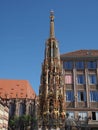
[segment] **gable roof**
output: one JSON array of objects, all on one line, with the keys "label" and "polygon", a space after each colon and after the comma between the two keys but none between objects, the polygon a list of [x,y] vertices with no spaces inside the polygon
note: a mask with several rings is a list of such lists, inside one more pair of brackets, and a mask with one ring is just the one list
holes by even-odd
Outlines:
[{"label": "gable roof", "polygon": [[33,89],[27,80],[8,80],[4,79],[2,80],[1,78],[0,83],[0,97],[4,99],[8,99],[11,98],[9,99],[14,98],[23,98],[34,99],[36,95]]},{"label": "gable roof", "polygon": [[78,50],[76,51],[75,51],[67,53],[61,55],[61,59],[65,57],[94,57],[98,56],[98,50]]}]

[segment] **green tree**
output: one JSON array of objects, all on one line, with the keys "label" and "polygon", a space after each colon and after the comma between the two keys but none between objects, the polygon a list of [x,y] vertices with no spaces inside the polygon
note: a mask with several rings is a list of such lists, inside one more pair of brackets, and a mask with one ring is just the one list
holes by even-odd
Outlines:
[{"label": "green tree", "polygon": [[17,117],[19,116],[15,116],[9,119],[9,130],[35,130],[33,129],[37,128],[37,119],[30,115],[23,115],[21,116]]},{"label": "green tree", "polygon": [[18,129],[19,117],[17,116],[15,116],[9,119],[9,127],[11,130]]}]

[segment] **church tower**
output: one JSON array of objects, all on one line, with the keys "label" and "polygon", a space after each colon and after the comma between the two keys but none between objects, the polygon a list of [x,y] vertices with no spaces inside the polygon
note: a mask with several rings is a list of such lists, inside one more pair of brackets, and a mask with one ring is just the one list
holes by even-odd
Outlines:
[{"label": "church tower", "polygon": [[52,10],[50,13],[50,35],[47,41],[46,40],[45,55],[44,61],[42,65],[41,81],[39,91],[39,129],[44,130],[51,130],[53,129],[58,130],[62,127],[65,116],[65,98],[64,75],[63,67],[60,59],[60,55],[59,51],[58,42],[55,37],[54,26],[54,13]]}]

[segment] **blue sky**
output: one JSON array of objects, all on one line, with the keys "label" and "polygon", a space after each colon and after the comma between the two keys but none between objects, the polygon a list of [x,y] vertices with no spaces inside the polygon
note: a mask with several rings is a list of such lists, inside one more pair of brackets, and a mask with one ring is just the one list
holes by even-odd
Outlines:
[{"label": "blue sky", "polygon": [[83,49],[98,49],[98,0],[0,0],[0,79],[24,79],[29,80],[30,83],[37,94],[38,94],[39,85],[40,85],[41,66],[44,59],[44,56],[45,42],[49,36],[49,24],[50,26],[49,20],[50,10],[54,10],[55,18],[55,35],[59,42],[59,46],[61,54],[66,53],[72,51]]}]

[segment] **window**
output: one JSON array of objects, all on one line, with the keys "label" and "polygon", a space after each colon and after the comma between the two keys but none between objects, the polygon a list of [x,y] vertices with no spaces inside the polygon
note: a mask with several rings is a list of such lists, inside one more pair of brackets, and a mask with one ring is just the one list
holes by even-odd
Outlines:
[{"label": "window", "polygon": [[76,62],[76,68],[79,69],[83,69],[84,67],[84,62],[83,61],[80,61]]},{"label": "window", "polygon": [[9,109],[9,115],[12,116],[14,115],[15,109],[15,104],[13,103],[11,103]]},{"label": "window", "polygon": [[93,102],[98,102],[98,91],[90,91],[90,101]]},{"label": "window", "polygon": [[29,114],[33,113],[32,112],[32,105],[30,105],[29,108]]},{"label": "window", "polygon": [[90,75],[89,75],[88,79],[89,77],[89,84],[96,84],[96,75],[94,74]]},{"label": "window", "polygon": [[65,75],[65,84],[72,84],[72,75]]},{"label": "window", "polygon": [[68,118],[74,118],[74,112],[69,111],[67,112],[68,114]]},{"label": "window", "polygon": [[19,114],[20,116],[24,114],[25,114],[25,104],[21,103],[20,105]]},{"label": "window", "polygon": [[97,120],[98,122],[98,112],[92,112],[92,120]]},{"label": "window", "polygon": [[96,62],[94,61],[89,61],[88,64],[88,69],[95,69],[96,67]]},{"label": "window", "polygon": [[64,65],[64,69],[72,69],[72,61],[67,61],[69,62],[64,62],[63,67]]},{"label": "window", "polygon": [[74,99],[74,92],[69,90],[70,91],[66,91],[66,101],[73,101]]},{"label": "window", "polygon": [[78,116],[80,116],[80,120],[85,120],[87,117],[87,112],[80,112],[79,111]]},{"label": "window", "polygon": [[77,75],[77,83],[80,84],[84,84],[84,75]]},{"label": "window", "polygon": [[79,102],[84,101],[86,101],[86,92],[84,91],[78,91],[78,100]]}]

